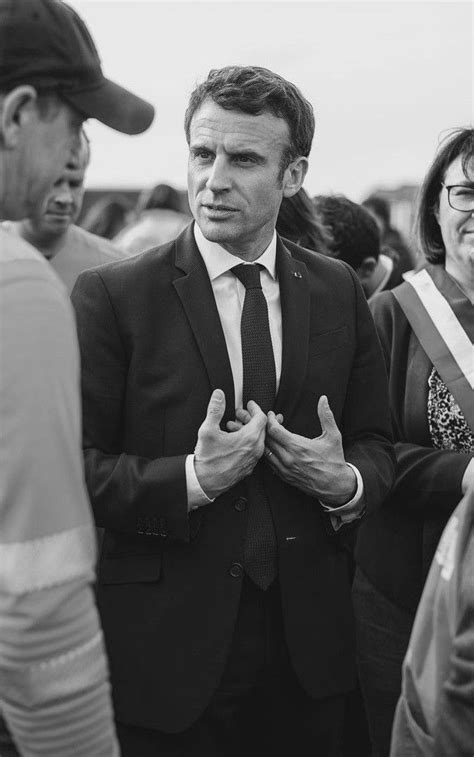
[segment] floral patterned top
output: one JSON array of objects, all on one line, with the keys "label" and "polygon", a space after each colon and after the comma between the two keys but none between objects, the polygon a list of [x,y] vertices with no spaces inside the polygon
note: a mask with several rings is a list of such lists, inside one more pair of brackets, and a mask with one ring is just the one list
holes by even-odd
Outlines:
[{"label": "floral patterned top", "polygon": [[474,450],[474,435],[467,423],[461,409],[434,367],[428,379],[428,419],[431,438],[434,448],[469,453]]}]

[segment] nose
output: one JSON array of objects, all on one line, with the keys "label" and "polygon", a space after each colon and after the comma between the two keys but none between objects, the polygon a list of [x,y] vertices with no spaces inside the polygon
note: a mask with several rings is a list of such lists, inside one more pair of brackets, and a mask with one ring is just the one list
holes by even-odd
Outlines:
[{"label": "nose", "polygon": [[65,185],[60,188],[54,199],[55,203],[63,207],[71,205],[73,201],[72,196],[69,185]]},{"label": "nose", "polygon": [[213,162],[206,183],[206,187],[214,193],[220,193],[229,189],[231,181],[228,165],[225,156],[217,156]]}]

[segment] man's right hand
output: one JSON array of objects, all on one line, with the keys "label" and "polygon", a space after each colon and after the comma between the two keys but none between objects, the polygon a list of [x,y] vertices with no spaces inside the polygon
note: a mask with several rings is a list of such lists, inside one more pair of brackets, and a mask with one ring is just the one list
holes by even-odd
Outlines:
[{"label": "man's right hand", "polygon": [[206,417],[198,432],[198,439],[194,455],[195,472],[201,487],[207,496],[212,500],[252,473],[264,450],[265,433],[267,416],[253,400],[246,406],[251,419],[238,430],[231,433],[220,430],[220,423],[225,411],[225,396],[223,390],[217,389],[211,394]]}]

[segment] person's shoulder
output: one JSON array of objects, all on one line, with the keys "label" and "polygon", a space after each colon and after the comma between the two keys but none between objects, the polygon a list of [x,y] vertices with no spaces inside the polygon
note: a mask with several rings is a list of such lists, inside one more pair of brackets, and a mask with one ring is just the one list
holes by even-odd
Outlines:
[{"label": "person's shoulder", "polygon": [[44,287],[56,292],[61,296],[65,296],[65,288],[48,263],[40,252],[20,236],[10,231],[8,225],[0,224],[0,259],[1,273],[0,280],[3,286],[14,284],[18,286],[34,281],[38,287],[38,282],[43,282]]},{"label": "person's shoulder", "polygon": [[392,289],[379,292],[369,298],[368,304],[376,325],[388,329],[398,328],[407,325],[407,319],[397,299],[397,293],[401,290],[409,286],[408,281],[404,281]]},{"label": "person's shoulder", "polygon": [[76,225],[72,225],[69,230],[71,236],[76,242],[89,248],[93,251],[98,259],[98,264],[124,259],[124,253],[109,240],[95,234]]},{"label": "person's shoulder", "polygon": [[284,238],[280,238],[284,246],[294,259],[304,263],[309,270],[317,272],[319,275],[324,273],[346,275],[348,271],[351,274],[352,269],[343,261],[319,252],[305,248]]},{"label": "person's shoulder", "polygon": [[125,255],[119,251],[119,257],[106,261],[80,273],[80,277],[83,281],[89,276],[97,273],[107,284],[121,286],[122,281],[137,283],[141,280],[147,282],[153,280],[155,273],[162,279],[166,268],[174,271],[174,255],[176,239],[172,241],[131,256]]}]

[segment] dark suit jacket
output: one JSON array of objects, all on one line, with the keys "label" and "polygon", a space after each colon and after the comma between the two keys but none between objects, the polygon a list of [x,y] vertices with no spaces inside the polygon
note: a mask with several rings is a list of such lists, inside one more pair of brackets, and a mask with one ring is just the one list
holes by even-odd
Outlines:
[{"label": "dark suit jacket", "polygon": [[[122,721],[172,732],[187,728],[205,708],[223,672],[238,607],[242,578],[233,565],[242,563],[248,498],[246,481],[187,516],[185,456],[193,451],[212,389],[223,388],[228,403],[224,422],[234,417],[233,381],[226,346],[209,278],[189,227],[174,241],[139,256],[83,273],[73,292],[82,357],[85,465],[87,481],[97,524],[106,530],[98,571],[98,599],[110,661],[116,716]],[[316,409],[318,397],[325,392],[343,435],[347,460],[356,465],[362,474],[369,511],[381,504],[394,478],[385,372],[380,348],[362,290],[350,267],[278,240],[277,265],[281,291],[283,334],[282,374],[275,407],[290,430],[312,438],[321,432]],[[279,573],[287,640],[293,664],[303,686],[316,698],[350,689],[354,675],[354,646],[349,586],[345,553],[318,501],[288,486],[266,468],[265,484],[273,515],[278,543]]]},{"label": "dark suit jacket", "polygon": [[356,551],[356,561],[371,582],[394,603],[415,612],[437,545],[447,521],[462,497],[461,483],[464,471],[473,455],[433,448],[429,430],[427,413],[428,379],[433,367],[412,329],[392,292],[383,292],[371,299],[370,305],[381,341],[389,376],[389,390],[397,465],[397,475],[395,485],[383,508],[364,519],[359,528]]}]

